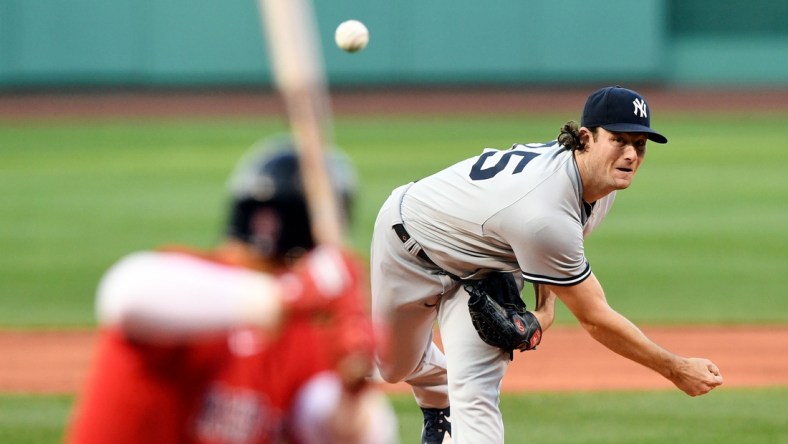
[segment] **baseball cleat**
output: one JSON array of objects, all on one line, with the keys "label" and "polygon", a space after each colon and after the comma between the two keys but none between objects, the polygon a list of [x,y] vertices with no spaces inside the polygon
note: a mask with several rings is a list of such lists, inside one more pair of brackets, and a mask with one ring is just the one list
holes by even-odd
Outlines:
[{"label": "baseball cleat", "polygon": [[421,444],[442,444],[451,443],[451,439],[450,406],[443,409],[427,408],[421,408],[424,418],[424,425],[422,431]]}]

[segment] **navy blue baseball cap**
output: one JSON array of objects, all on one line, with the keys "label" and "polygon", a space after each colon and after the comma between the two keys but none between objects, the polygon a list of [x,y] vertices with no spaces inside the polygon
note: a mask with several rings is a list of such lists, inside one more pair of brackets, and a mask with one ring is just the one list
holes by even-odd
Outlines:
[{"label": "navy blue baseball cap", "polygon": [[601,127],[609,131],[627,133],[635,132],[646,133],[649,140],[662,144],[667,143],[667,138],[656,131],[650,128],[650,109],[644,98],[637,92],[618,86],[611,86],[596,91],[589,96],[583,110],[581,121],[581,126],[588,127]]}]

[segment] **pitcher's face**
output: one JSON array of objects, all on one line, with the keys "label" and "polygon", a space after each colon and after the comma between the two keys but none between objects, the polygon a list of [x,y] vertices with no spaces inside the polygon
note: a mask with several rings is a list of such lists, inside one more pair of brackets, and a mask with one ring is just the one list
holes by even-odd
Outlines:
[{"label": "pitcher's face", "polygon": [[636,172],[644,159],[646,150],[647,138],[646,133],[625,133],[611,132],[599,127],[595,139],[589,132],[585,142],[585,149],[582,155],[585,172],[583,176],[584,187],[590,184],[604,194],[617,190],[628,188],[631,184]]}]

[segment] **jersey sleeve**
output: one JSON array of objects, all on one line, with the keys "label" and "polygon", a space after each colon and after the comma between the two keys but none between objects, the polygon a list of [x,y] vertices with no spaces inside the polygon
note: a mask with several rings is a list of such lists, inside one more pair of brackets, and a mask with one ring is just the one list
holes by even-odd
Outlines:
[{"label": "jersey sleeve", "polygon": [[529,220],[525,223],[518,241],[513,247],[524,278],[531,282],[552,285],[569,286],[577,284],[586,279],[591,273],[590,266],[584,255],[583,232],[582,226],[576,221],[570,218],[542,217],[537,217]]},{"label": "jersey sleeve", "polygon": [[279,285],[272,276],[250,270],[227,266],[178,253],[140,252],[126,257],[113,266],[102,279],[97,292],[97,315],[102,325],[116,327],[138,340],[146,342],[170,343],[187,341],[194,337],[242,326],[268,327],[276,324],[281,309]]}]

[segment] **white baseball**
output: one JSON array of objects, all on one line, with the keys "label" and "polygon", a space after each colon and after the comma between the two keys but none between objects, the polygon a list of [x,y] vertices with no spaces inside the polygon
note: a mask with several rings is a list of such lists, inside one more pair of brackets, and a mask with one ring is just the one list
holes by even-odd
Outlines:
[{"label": "white baseball", "polygon": [[348,52],[356,52],[365,48],[369,40],[369,32],[366,26],[361,22],[357,20],[348,20],[341,23],[337,28],[335,34],[335,40],[338,47]]}]

